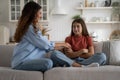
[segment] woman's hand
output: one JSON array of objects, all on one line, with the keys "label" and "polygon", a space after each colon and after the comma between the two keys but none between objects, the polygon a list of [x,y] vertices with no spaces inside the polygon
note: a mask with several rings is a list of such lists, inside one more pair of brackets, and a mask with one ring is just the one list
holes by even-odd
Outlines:
[{"label": "woman's hand", "polygon": [[68,43],[55,43],[55,47],[53,47],[57,50],[63,51],[64,48],[71,48],[71,45]]},{"label": "woman's hand", "polygon": [[53,48],[56,50],[62,51],[64,47],[62,46],[57,46]]},{"label": "woman's hand", "polygon": [[65,53],[72,53],[74,51],[71,49],[71,45],[69,43],[65,43],[64,50]]},{"label": "woman's hand", "polygon": [[67,48],[71,48],[71,45],[69,43],[65,43],[64,47]]},{"label": "woman's hand", "polygon": [[65,47],[64,49],[65,53],[73,53],[73,50],[69,47]]}]

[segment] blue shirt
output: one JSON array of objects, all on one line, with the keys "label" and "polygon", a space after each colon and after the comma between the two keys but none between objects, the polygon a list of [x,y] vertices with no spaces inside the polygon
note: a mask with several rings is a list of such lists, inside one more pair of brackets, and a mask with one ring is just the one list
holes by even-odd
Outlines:
[{"label": "blue shirt", "polygon": [[40,30],[35,33],[33,25],[31,24],[28,29],[27,31],[20,42],[21,43],[18,43],[14,49],[12,60],[12,68],[13,68],[17,66],[23,62],[27,60],[34,60],[42,58],[44,58],[46,53],[54,49],[54,44],[55,43],[48,41],[48,39],[43,36]]}]

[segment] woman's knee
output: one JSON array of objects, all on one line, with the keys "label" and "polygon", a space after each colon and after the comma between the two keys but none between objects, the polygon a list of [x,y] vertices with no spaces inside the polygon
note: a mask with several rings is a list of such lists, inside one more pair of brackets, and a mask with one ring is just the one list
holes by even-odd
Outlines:
[{"label": "woman's knee", "polygon": [[47,70],[51,69],[53,67],[53,63],[51,59],[46,59],[42,62],[44,63],[44,68]]}]

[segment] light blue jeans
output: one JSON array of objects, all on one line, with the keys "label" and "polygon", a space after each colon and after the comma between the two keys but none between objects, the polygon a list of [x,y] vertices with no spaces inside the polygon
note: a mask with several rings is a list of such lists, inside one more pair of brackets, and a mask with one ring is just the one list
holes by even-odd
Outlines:
[{"label": "light blue jeans", "polygon": [[43,72],[52,68],[53,67],[53,63],[51,59],[45,58],[40,58],[42,59],[32,60],[26,61],[20,64],[19,66],[15,67],[15,69],[22,70],[36,71],[42,71]]},{"label": "light blue jeans", "polygon": [[104,65],[106,62],[106,55],[103,53],[95,53],[94,55],[87,59],[82,58],[78,57],[80,58],[71,59],[64,55],[62,52],[56,50],[51,53],[51,58],[53,62],[53,64],[55,67],[58,66],[64,66],[64,65],[68,67],[72,65],[74,63],[72,62],[76,62],[82,65],[88,65],[92,63],[96,63],[94,62],[101,64],[99,65]]}]

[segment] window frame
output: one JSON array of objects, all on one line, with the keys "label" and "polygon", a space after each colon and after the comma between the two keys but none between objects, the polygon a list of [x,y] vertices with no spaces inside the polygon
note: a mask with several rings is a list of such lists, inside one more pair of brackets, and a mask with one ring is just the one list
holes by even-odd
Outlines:
[{"label": "window frame", "polygon": [[[46,22],[45,23],[49,21],[49,7],[48,9],[49,4],[49,0],[45,0],[47,1],[46,4],[47,5],[42,5],[41,3],[42,10],[42,14],[44,17],[43,12],[44,14],[43,7],[44,6],[46,6],[46,18],[48,19],[44,20],[43,21],[43,16],[42,19],[38,22],[44,22],[42,23]],[[9,0],[9,22],[17,22],[18,20],[17,21],[16,16],[17,18],[16,13],[17,15],[16,10],[16,0],[15,1],[15,6],[14,4],[15,7],[15,20],[12,20],[11,16],[12,18],[12,14],[10,13],[12,13],[11,9],[12,3],[11,5],[11,0]],[[24,6],[24,0],[20,0],[20,16],[22,11],[22,10]],[[34,0],[32,1],[38,2],[38,0]],[[44,0],[41,0],[42,3]]]}]

